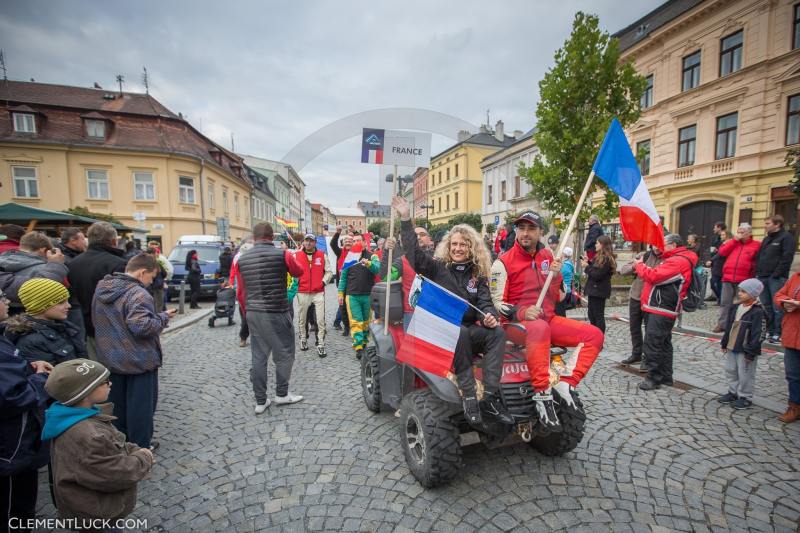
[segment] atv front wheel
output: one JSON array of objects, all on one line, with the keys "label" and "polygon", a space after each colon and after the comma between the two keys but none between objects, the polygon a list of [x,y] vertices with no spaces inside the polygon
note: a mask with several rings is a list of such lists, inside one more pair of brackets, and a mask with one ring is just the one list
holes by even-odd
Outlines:
[{"label": "atv front wheel", "polygon": [[377,350],[374,346],[368,346],[364,354],[360,360],[361,366],[361,382],[363,397],[366,405],[369,410],[377,413],[381,411],[381,392],[379,376],[379,362]]},{"label": "atv front wheel", "polygon": [[457,476],[462,464],[462,455],[457,425],[452,421],[453,410],[451,406],[437,397],[428,389],[422,389],[405,396],[400,404],[401,442],[409,468],[416,479],[425,487],[430,488],[445,484]]},{"label": "atv front wheel", "polygon": [[583,409],[583,405],[576,391],[572,391],[573,400],[578,408],[578,412],[565,406],[565,402],[556,395],[557,401],[557,413],[561,428],[561,432],[553,432],[543,436],[535,437],[529,444],[545,456],[560,456],[575,449],[584,436],[584,429],[586,418]]}]

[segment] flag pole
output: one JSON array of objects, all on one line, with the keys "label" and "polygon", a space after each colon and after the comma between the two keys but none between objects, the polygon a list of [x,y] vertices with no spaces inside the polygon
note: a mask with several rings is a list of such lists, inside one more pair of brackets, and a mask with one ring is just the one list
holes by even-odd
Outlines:
[{"label": "flag pole", "polygon": [[[581,195],[572,216],[569,224],[566,230],[559,240],[560,241],[554,258],[558,259],[561,257],[563,250],[575,227],[581,210],[585,202],[595,175],[594,169],[592,170],[587,180]],[[554,275],[554,271],[549,271],[548,275],[536,303],[536,307],[541,308],[543,300],[549,289]]]},{"label": "flag pole", "polygon": [[426,277],[420,274],[417,275],[425,281],[435,286],[444,292],[457,299],[461,301],[472,308],[479,313],[485,318],[487,314],[465,299],[437,283]]},{"label": "flag pole", "polygon": [[[387,263],[386,273],[386,291],[384,313],[384,335],[388,335],[389,316],[389,312],[391,289],[392,253],[393,249],[388,249],[388,255],[386,259]],[[393,198],[396,192],[399,196],[399,184],[398,167],[395,163],[394,168],[394,181],[392,184],[392,196]],[[390,207],[390,220],[388,237],[393,239],[394,231],[394,209]]]}]

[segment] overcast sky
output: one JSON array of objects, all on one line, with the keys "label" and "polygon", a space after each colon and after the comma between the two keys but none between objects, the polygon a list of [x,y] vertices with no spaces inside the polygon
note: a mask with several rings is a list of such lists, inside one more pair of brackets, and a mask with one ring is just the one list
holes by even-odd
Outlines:
[{"label": "overcast sky", "polygon": [[[3,0],[0,6],[0,47],[4,50],[9,78],[91,87],[96,81],[106,88],[116,87],[115,75],[124,74],[126,91],[142,91],[142,66],[148,67],[151,94],[174,112],[181,112],[209,137],[230,149],[233,131],[236,151],[279,160],[306,136],[340,118],[371,109],[401,107],[427,109],[445,113],[478,125],[485,123],[488,108],[492,125],[502,118],[507,132],[532,128],[540,80],[552,63],[554,54],[568,36],[575,11],[582,10],[599,15],[602,28],[613,33],[654,9],[662,0],[623,2],[619,0],[419,1],[356,2],[352,1],[156,1],[118,2],[30,0]],[[378,167],[360,163],[360,139],[352,138],[323,153],[299,172],[307,185],[307,198],[333,207],[378,198]],[[432,152],[437,153],[454,142],[434,134]]]}]

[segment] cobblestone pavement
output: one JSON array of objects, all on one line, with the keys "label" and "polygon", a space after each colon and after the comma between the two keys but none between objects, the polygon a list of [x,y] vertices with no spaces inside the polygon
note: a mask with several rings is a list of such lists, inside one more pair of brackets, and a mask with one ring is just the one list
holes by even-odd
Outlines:
[{"label": "cobblestone pavement", "polygon": [[[774,413],[758,407],[739,412],[715,402],[715,394],[699,388],[666,388],[646,394],[635,388],[639,378],[623,371],[604,353],[580,388],[589,418],[584,440],[576,450],[560,458],[546,458],[522,444],[491,451],[480,445],[465,448],[463,472],[449,487],[424,490],[409,473],[400,450],[398,420],[390,413],[373,414],[364,407],[360,390],[358,365],[346,339],[331,329],[328,359],[321,360],[312,352],[297,352],[291,389],[307,397],[301,404],[271,408],[255,417],[248,376],[250,349],[239,349],[235,326],[210,329],[202,321],[164,339],[165,356],[155,437],[161,442],[154,471],[140,486],[138,505],[132,516],[149,520],[150,529],[171,531],[294,531],[317,530],[366,531],[675,531],[796,531],[800,519],[800,424],[786,426],[776,421]],[[626,338],[618,324],[610,328],[608,349],[620,351]],[[44,483],[41,490],[42,516],[55,516]],[[713,357],[712,346],[697,344],[698,356]],[[684,338],[677,338],[676,348],[683,351]],[[327,302],[332,305],[334,294],[331,287]],[[334,310],[329,304],[329,325]]]}]

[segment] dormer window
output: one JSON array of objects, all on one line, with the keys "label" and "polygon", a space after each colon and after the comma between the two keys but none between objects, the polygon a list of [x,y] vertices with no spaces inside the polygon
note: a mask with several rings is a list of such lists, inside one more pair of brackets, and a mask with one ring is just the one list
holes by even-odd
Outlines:
[{"label": "dormer window", "polygon": [[94,139],[105,139],[106,128],[106,124],[104,120],[92,119],[88,119],[85,121],[86,125],[86,133],[87,137]]},{"label": "dormer window", "polygon": [[27,133],[34,134],[36,133],[35,116],[31,113],[13,113],[14,127],[14,131],[18,133]]}]

